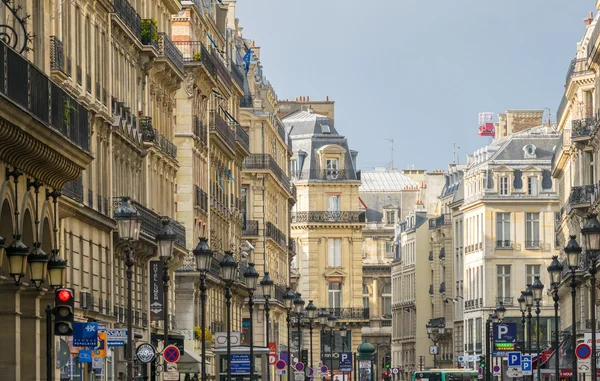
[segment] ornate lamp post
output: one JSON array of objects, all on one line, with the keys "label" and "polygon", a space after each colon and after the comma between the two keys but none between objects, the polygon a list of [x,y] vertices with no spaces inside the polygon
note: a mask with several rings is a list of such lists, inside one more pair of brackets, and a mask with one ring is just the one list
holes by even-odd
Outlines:
[{"label": "ornate lamp post", "polygon": [[571,271],[571,279],[570,284],[571,290],[572,306],[572,359],[571,357],[572,364],[573,380],[578,380],[577,375],[577,361],[575,349],[577,345],[576,311],[576,289],[577,285],[575,272],[579,268],[580,256],[582,250],[576,240],[574,235],[571,235],[569,240],[564,250],[568,260],[568,264]]},{"label": "ornate lamp post", "polygon": [[548,267],[548,271],[550,275],[551,279],[551,285],[553,293],[554,309],[554,329],[555,333],[554,340],[555,362],[555,376],[556,380],[560,380],[560,356],[558,355],[559,343],[559,328],[558,313],[559,301],[558,288],[560,284],[564,267],[558,260],[558,256],[553,256],[552,262]]},{"label": "ornate lamp post", "polygon": [[205,310],[206,306],[206,293],[207,289],[206,282],[206,274],[210,269],[213,257],[213,253],[208,244],[208,240],[205,238],[200,238],[197,246],[193,251],[195,258],[197,270],[199,271],[200,275],[201,306],[201,354],[202,358],[201,371],[202,372],[201,377],[202,381],[206,381],[206,364],[205,360],[206,356],[206,344],[205,346],[206,339],[205,335],[206,327],[206,314]]},{"label": "ornate lamp post", "polygon": [[503,306],[503,302],[501,300],[495,310],[499,321],[502,322],[505,316],[506,310],[507,309]]},{"label": "ornate lamp post", "polygon": [[[273,297],[273,284],[274,284],[269,275],[269,272],[265,272],[263,279],[259,282],[262,289],[263,296],[265,300],[265,332],[266,346],[268,346],[269,340],[269,334],[270,328],[269,324],[270,318],[269,312],[270,313],[269,299]],[[270,364],[267,367],[267,380],[270,380]]]},{"label": "ornate lamp post", "polygon": [[522,290],[521,295],[518,299],[519,306],[522,316],[521,320],[522,328],[522,333],[523,337],[522,338],[523,342],[522,349],[523,353],[527,348],[526,343],[527,345],[526,334],[525,325],[526,319],[525,314],[527,310],[526,302],[525,298],[524,293]]},{"label": "ornate lamp post", "polygon": [[[250,262],[248,268],[244,274],[245,281],[247,290],[249,295],[249,299],[248,303],[249,307],[250,323],[249,335],[250,337],[249,345],[250,343],[250,380],[254,381],[255,366],[254,353],[253,323],[253,316],[254,298],[253,296],[257,286],[259,274],[255,269],[255,264]],[[285,299],[286,303],[286,310],[288,307],[287,298]],[[288,323],[288,332],[289,330],[289,321]],[[289,311],[288,313],[288,320],[289,318]]]},{"label": "ornate lamp post", "polygon": [[298,352],[297,354],[299,359],[301,356],[302,333],[302,326],[301,319],[303,312],[305,301],[301,297],[300,293],[296,292],[295,296],[294,305],[294,310],[296,318],[297,327],[298,343]]},{"label": "ornate lamp post", "polygon": [[234,280],[238,264],[234,259],[231,252],[227,251],[219,264],[221,268],[221,277],[225,283],[225,291],[227,319],[227,381],[231,381],[231,367],[230,363],[231,359],[231,339],[230,341],[231,333],[231,300],[232,296],[231,291],[231,287]]},{"label": "ornate lamp post", "polygon": [[127,327],[128,331],[127,342],[127,362],[128,370],[127,379],[133,381],[134,377],[133,364],[134,366],[133,351],[133,323],[132,300],[132,284],[133,272],[132,268],[135,263],[132,250],[130,247],[130,242],[138,241],[140,232],[141,222],[137,210],[129,201],[131,200],[127,197],[122,197],[121,204],[114,212],[114,218],[117,222],[118,233],[121,240],[125,241],[125,245],[124,249],[127,280],[128,287],[127,292],[128,307],[127,308]]},{"label": "ornate lamp post", "polygon": [[170,280],[169,270],[168,266],[173,254],[173,250],[176,234],[172,226],[169,218],[165,217],[161,221],[162,226],[156,237],[159,252],[159,256],[163,261],[163,276],[162,276],[164,292],[164,299],[163,318],[164,324],[163,335],[163,342],[165,349],[168,344],[168,335],[170,322],[169,319],[169,294],[168,292]]},{"label": "ornate lamp post", "polygon": [[309,304],[305,308],[306,313],[309,320],[309,337],[310,359],[310,365],[311,369],[314,365],[313,358],[313,324],[315,319],[317,315],[317,307],[314,305],[312,300],[309,300]]},{"label": "ornate lamp post", "polygon": [[[294,306],[295,293],[292,291],[291,287],[288,286],[283,296],[284,304],[286,311],[287,338],[287,351],[288,357],[287,370],[287,374],[291,376],[291,359],[290,346],[291,330],[290,332],[291,324],[291,312]],[[255,381],[252,378],[251,376],[251,381]]]},{"label": "ornate lamp post", "polygon": [[[344,354],[345,350],[346,341],[348,330],[348,329],[345,323],[343,323],[339,330],[341,339],[342,341],[342,351]],[[342,372],[342,379],[345,379],[345,372]]]},{"label": "ornate lamp post", "polygon": [[597,328],[596,323],[596,278],[598,253],[600,253],[600,221],[597,219],[595,214],[590,214],[581,231],[584,241],[587,253],[590,260],[589,264],[590,282],[590,296],[591,304],[590,315],[592,322],[591,332],[592,340],[592,352],[591,356],[592,360],[591,368],[592,378],[596,378],[597,374],[596,363],[597,359],[596,348],[596,332]]},{"label": "ornate lamp post", "polygon": [[[528,351],[529,355],[532,355],[532,341],[533,343],[532,334],[532,308],[534,304],[534,294],[530,284],[528,284],[526,289],[524,293],[526,306],[527,306],[527,319],[528,341],[529,346]],[[533,376],[530,377],[533,379]]]},{"label": "ornate lamp post", "polygon": [[486,368],[484,369],[485,375],[485,381],[491,381],[491,375],[489,369],[491,365],[491,356],[492,350],[491,345],[490,334],[492,327],[492,314],[489,314],[486,320],[485,334],[486,342]]},{"label": "ornate lamp post", "polygon": [[333,329],[335,328],[337,318],[336,317],[332,311],[331,313],[327,319],[327,324],[330,329],[330,373],[332,381],[333,379],[333,349],[335,340],[334,333]]},{"label": "ornate lamp post", "polygon": [[538,380],[541,380],[540,354],[540,304],[543,294],[544,285],[541,282],[539,276],[535,276],[534,284],[531,287],[533,290],[536,307],[536,335],[536,348],[538,363],[537,371],[538,375]]}]

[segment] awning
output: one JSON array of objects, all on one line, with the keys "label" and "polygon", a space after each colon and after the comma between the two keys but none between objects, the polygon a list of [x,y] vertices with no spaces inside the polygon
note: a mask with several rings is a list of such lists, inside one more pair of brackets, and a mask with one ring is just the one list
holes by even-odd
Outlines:
[{"label": "awning", "polygon": [[196,373],[201,372],[201,368],[200,363],[201,365],[202,360],[201,356],[192,351],[186,350],[184,354],[180,358],[177,363],[177,368],[179,373]]}]

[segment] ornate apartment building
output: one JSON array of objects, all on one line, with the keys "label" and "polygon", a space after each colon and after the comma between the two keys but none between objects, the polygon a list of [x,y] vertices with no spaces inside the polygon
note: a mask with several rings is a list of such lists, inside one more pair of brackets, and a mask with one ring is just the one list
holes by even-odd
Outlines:
[{"label": "ornate apartment building", "polygon": [[[313,334],[313,357],[315,362],[322,361],[328,364],[332,352],[334,357],[342,351],[351,351],[362,342],[361,328],[369,324],[369,310],[365,309],[363,302],[362,257],[362,231],[365,221],[364,212],[359,210],[359,197],[360,177],[356,170],[357,152],[350,149],[346,138],[340,134],[329,118],[313,112],[309,107],[291,113],[283,118],[283,122],[292,139],[293,155],[291,159],[291,178],[297,190],[297,202],[292,211],[291,236],[296,242],[297,255],[292,263],[298,274],[297,289],[306,301],[312,300],[315,306],[337,317],[337,324],[332,341],[328,330],[322,332],[317,321]],[[309,331],[304,329],[303,348],[309,349]],[[342,339],[339,329],[343,323],[348,329],[346,339]],[[334,372],[338,365],[334,360]]]}]

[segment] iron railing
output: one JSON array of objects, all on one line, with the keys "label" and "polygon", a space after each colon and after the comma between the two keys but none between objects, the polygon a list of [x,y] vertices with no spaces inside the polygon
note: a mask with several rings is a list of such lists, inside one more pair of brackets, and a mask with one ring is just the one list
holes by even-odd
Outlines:
[{"label": "iron railing", "polygon": [[443,247],[441,248],[440,249],[439,259],[441,260],[445,259],[446,255],[445,248]]},{"label": "iron railing", "polygon": [[83,203],[83,181],[81,176],[76,179],[65,184],[62,190],[62,194],[78,202]]},{"label": "iron railing", "polygon": [[281,246],[281,247],[286,248],[287,246],[287,236],[273,224],[270,222],[266,222],[265,231],[265,237],[270,238]]},{"label": "iron railing", "polygon": [[56,36],[50,36],[50,56],[51,70],[58,70],[66,74],[65,69],[64,50],[62,41]]},{"label": "iron railing", "polygon": [[203,211],[208,211],[208,196],[206,192],[196,185],[194,185],[195,203],[195,205],[199,207]]},{"label": "iron railing", "polygon": [[508,240],[496,240],[496,248],[504,248],[508,249],[513,247],[513,245],[512,241]]},{"label": "iron railing", "polygon": [[232,78],[226,65],[219,53],[216,49],[212,48],[211,52],[213,60],[216,66],[218,77],[222,79],[226,86],[231,87]]},{"label": "iron railing", "polygon": [[88,206],[89,208],[93,208],[93,202],[94,198],[93,195],[93,191],[92,189],[88,189]]},{"label": "iron railing", "polygon": [[10,101],[19,106],[47,127],[61,134],[73,144],[85,151],[89,151],[89,125],[88,110],[66,92],[35,66],[27,61],[24,57],[2,42],[0,46],[0,62],[5,63],[0,66],[0,92]]},{"label": "iron railing", "polygon": [[247,220],[245,221],[245,225],[243,228],[242,236],[250,236],[254,237],[259,235],[259,230],[258,221],[256,220]]},{"label": "iron railing", "polygon": [[594,200],[597,192],[597,188],[596,185],[589,185],[576,186],[572,186],[568,200],[568,204],[572,206],[583,205],[589,206]]},{"label": "iron railing", "polygon": [[122,21],[135,37],[139,41],[141,41],[141,19],[140,15],[136,12],[135,8],[130,4],[128,0],[114,0],[114,12]]},{"label": "iron railing", "polygon": [[86,91],[91,94],[92,92],[92,84],[91,75],[90,73],[86,73]]},{"label": "iron railing", "polygon": [[76,65],[76,79],[77,83],[81,86],[83,82],[82,81],[82,69],[80,65],[78,65],[80,64]]},{"label": "iron railing", "polygon": [[540,248],[540,241],[538,240],[526,240],[525,243],[525,247],[528,248]]},{"label": "iron railing", "polygon": [[309,222],[324,223],[361,223],[365,222],[365,212],[361,211],[310,211],[306,212],[298,212],[292,213],[292,223],[305,223]]},{"label": "iron railing", "polygon": [[167,153],[172,157],[175,159],[177,158],[177,146],[173,143],[167,138],[163,135],[161,133],[160,138],[160,148]]},{"label": "iron railing", "polygon": [[432,296],[434,293],[434,288],[433,284],[430,284],[429,289],[429,294]]},{"label": "iron railing", "polygon": [[240,100],[240,107],[245,108],[252,108],[253,106],[253,99],[251,95],[244,95]]},{"label": "iron railing", "polygon": [[267,154],[251,154],[244,159],[243,165],[242,169],[246,170],[269,169],[272,173],[276,179],[280,181],[285,189],[290,189],[290,183],[289,179],[283,170],[279,166],[276,161],[271,155]]},{"label": "iron railing", "polygon": [[235,134],[231,129],[228,124],[215,110],[210,110],[210,132],[215,133],[228,145],[233,149],[235,149]]},{"label": "iron railing", "polygon": [[194,116],[193,119],[193,127],[194,131],[193,132],[196,137],[205,145],[207,144],[207,139],[206,128],[200,119],[196,116]]},{"label": "iron railing", "polygon": [[498,303],[502,302],[504,306],[514,306],[513,297],[497,297],[497,303]]},{"label": "iron railing", "polygon": [[173,41],[174,44],[182,54],[183,60],[185,64],[202,64],[212,77],[216,78],[217,74],[217,70],[215,62],[205,46],[199,41]]},{"label": "iron railing", "polygon": [[248,134],[239,124],[235,123],[236,135],[236,140],[245,150],[249,152],[250,151],[249,146],[250,139]]},{"label": "iron railing", "polygon": [[439,287],[439,292],[440,294],[444,294],[446,291],[446,287],[445,282],[442,282]]},{"label": "iron railing", "polygon": [[184,71],[184,58],[182,53],[172,41],[168,35],[168,34],[160,31],[158,39],[159,54],[166,57],[182,74]]},{"label": "iron railing", "polygon": [[597,117],[590,117],[586,118],[577,120],[573,120],[572,123],[571,138],[574,139],[589,137],[593,135],[596,125],[597,121]]},{"label": "iron railing", "polygon": [[330,181],[353,180],[358,180],[356,172],[349,170],[330,169],[326,170],[318,170],[312,169],[314,170],[292,172],[291,176],[293,180],[311,180]]},{"label": "iron railing", "polygon": [[231,71],[233,78],[240,88],[244,89],[244,84],[245,74],[243,70],[237,65],[232,61],[230,61]]},{"label": "iron railing", "polygon": [[333,314],[337,319],[350,320],[368,320],[370,316],[368,308],[328,308],[324,310],[329,314]]},{"label": "iron railing", "polygon": [[570,63],[567,73],[566,77],[565,82],[568,83],[571,77],[581,75],[587,72],[587,58],[574,58]]},{"label": "iron railing", "polygon": [[68,77],[71,77],[72,73],[72,62],[70,57],[66,57],[66,73]]},{"label": "iron railing", "polygon": [[429,229],[432,230],[439,228],[445,225],[451,225],[451,215],[449,214],[442,214],[434,219],[430,219],[429,222]]}]

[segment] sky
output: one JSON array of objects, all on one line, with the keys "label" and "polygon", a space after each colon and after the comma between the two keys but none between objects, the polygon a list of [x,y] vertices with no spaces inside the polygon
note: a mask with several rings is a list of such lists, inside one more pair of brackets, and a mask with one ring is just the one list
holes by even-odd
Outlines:
[{"label": "sky", "polygon": [[584,20],[595,7],[595,0],[253,0],[237,0],[236,12],[245,38],[254,40],[261,49],[261,62],[266,76],[281,99],[294,99],[299,96],[310,96],[310,100],[324,100],[326,96],[335,102],[335,122],[337,131],[348,138],[350,148],[359,151],[358,166],[364,170],[380,167],[390,167],[392,154],[390,138],[394,140],[394,167],[401,170],[410,167],[429,170],[444,169],[454,160],[454,145],[461,164],[466,155],[489,143],[491,138],[477,136],[478,112],[500,113],[512,109],[551,109],[551,120],[556,120],[556,111],[564,91],[565,75],[585,30]]}]

